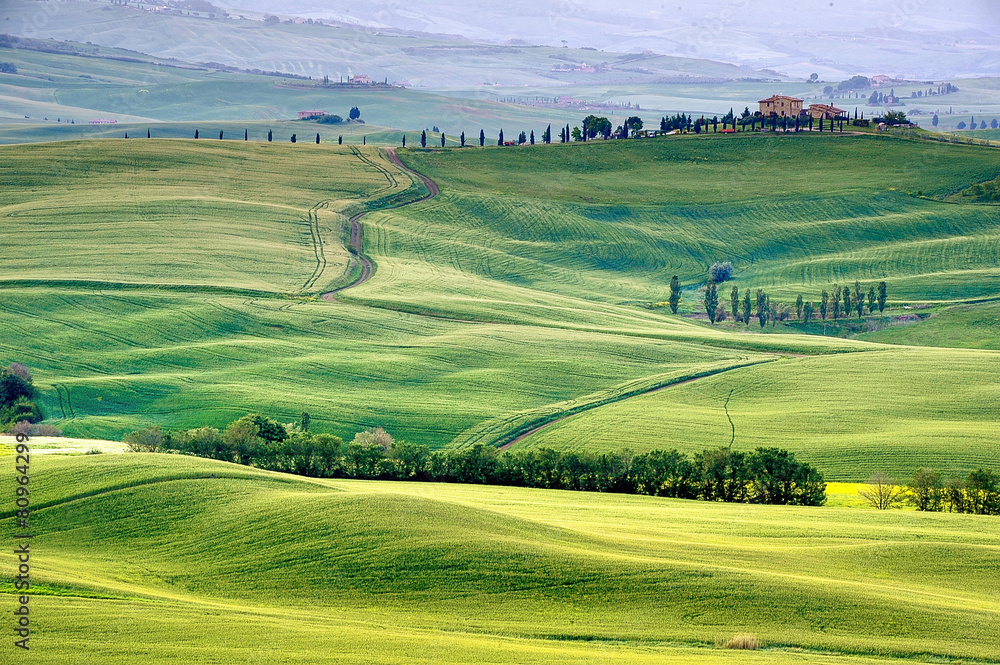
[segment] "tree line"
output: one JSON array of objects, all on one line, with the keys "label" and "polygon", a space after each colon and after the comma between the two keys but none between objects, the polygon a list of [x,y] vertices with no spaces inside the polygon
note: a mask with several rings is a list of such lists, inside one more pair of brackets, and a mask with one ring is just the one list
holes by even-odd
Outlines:
[{"label": "tree line", "polygon": [[[750,325],[755,316],[762,329],[770,322],[773,328],[777,321],[786,321],[793,317],[800,322],[808,323],[818,316],[821,320],[846,318],[856,314],[859,319],[866,315],[883,314],[887,301],[887,284],[884,280],[868,286],[867,291],[857,279],[852,287],[834,284],[831,291],[822,290],[818,303],[805,301],[801,293],[797,297],[793,308],[783,303],[772,303],[770,296],[764,289],[758,288],[753,294],[748,286],[741,295],[739,286],[733,285],[729,293],[729,307],[720,301],[719,285],[732,275],[732,264],[728,262],[714,264],[710,269],[703,296],[702,305],[712,325],[731,317],[735,322]],[[677,314],[681,298],[682,287],[678,275],[671,278],[668,302],[672,312]]]},{"label": "tree line", "polygon": [[797,461],[792,453],[775,448],[758,448],[750,453],[721,448],[689,456],[676,450],[641,453],[585,453],[563,452],[545,448],[504,452],[479,444],[460,450],[432,451],[429,447],[396,440],[381,428],[366,429],[347,444],[337,436],[309,432],[309,414],[303,413],[299,423],[282,424],[259,414],[249,414],[233,422],[222,431],[209,427],[169,433],[155,427],[132,432],[123,439],[131,450],[139,452],[176,452],[312,477],[463,483],[648,495],[710,501],[815,506],[826,502],[824,476],[810,465]]},{"label": "tree line", "polygon": [[1000,515],[1000,475],[990,470],[982,468],[972,471],[964,477],[953,477],[945,478],[943,474],[930,468],[921,467],[915,470],[911,478],[903,485],[883,473],[877,473],[868,479],[868,488],[859,492],[872,507],[883,510],[896,507],[905,502],[915,507],[918,511],[966,513],[984,515]]}]

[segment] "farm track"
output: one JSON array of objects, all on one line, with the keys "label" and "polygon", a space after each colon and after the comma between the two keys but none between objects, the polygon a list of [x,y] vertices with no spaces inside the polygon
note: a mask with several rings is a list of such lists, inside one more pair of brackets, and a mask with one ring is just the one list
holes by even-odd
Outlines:
[{"label": "farm track", "polygon": [[[370,211],[363,211],[349,218],[350,232],[349,243],[353,253],[361,267],[361,275],[351,283],[325,293],[321,296],[323,300],[332,302],[336,300],[335,294],[360,285],[369,280],[374,273],[375,266],[371,259],[363,253],[364,230],[360,220]],[[436,183],[428,177],[413,170],[402,163],[394,148],[389,148],[385,150],[389,161],[404,171],[420,180],[428,190],[428,194],[418,198],[387,209],[396,209],[431,199],[439,195],[440,191]],[[391,173],[372,162],[359,153],[355,153],[365,162],[382,171],[390,183],[390,187],[394,187],[396,182]]]}]

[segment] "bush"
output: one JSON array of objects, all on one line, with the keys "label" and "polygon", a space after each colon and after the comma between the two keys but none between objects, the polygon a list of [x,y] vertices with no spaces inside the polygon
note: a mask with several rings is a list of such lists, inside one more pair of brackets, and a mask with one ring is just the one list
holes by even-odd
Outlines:
[{"label": "bush", "polygon": [[343,118],[341,116],[334,114],[326,114],[319,117],[318,122],[324,124],[338,124],[343,122]]},{"label": "bush", "polygon": [[719,645],[726,649],[749,650],[758,650],[760,647],[760,642],[754,635],[746,633],[740,633]]},{"label": "bush", "polygon": [[0,73],[15,74],[17,73],[17,67],[12,63],[4,62],[0,62]]},{"label": "bush", "polygon": [[144,429],[131,432],[124,437],[123,442],[127,445],[129,452],[155,452],[164,444],[164,432],[158,427],[149,427]]},{"label": "bush", "polygon": [[39,406],[34,402],[24,397],[19,397],[14,403],[6,407],[0,408],[0,424],[14,423],[22,421],[26,421],[30,423],[37,423],[44,419],[44,417]]},{"label": "bush", "polygon": [[722,283],[730,279],[733,273],[733,267],[732,263],[727,261],[721,263],[717,262],[712,265],[709,270],[709,276],[712,281],[718,284]]},{"label": "bush", "polygon": [[394,441],[393,437],[381,427],[367,429],[362,432],[357,433],[351,443],[359,445],[363,447],[378,446],[387,451],[391,448]]}]

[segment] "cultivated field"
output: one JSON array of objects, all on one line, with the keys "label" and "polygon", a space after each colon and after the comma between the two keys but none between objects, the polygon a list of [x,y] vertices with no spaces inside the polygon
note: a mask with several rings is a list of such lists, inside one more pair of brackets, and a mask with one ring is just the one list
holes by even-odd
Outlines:
[{"label": "cultivated field", "polygon": [[[833,478],[860,482],[875,468],[902,474],[924,464],[959,473],[997,459],[991,428],[997,417],[995,304],[996,289],[998,228],[993,205],[944,202],[950,195],[1000,172],[996,150],[884,136],[707,137],[480,150],[402,151],[404,161],[440,184],[440,196],[401,208],[426,190],[376,150],[324,144],[154,140],[98,141],[3,148],[9,185],[1,195],[6,247],[1,299],[5,354],[34,368],[47,415],[69,434],[111,439],[148,423],[169,427],[222,426],[251,409],[290,422],[308,410],[317,429],[348,438],[362,428],[383,425],[397,437],[438,448],[482,443],[538,446],[591,450],[672,448],[693,451],[730,443],[732,434],[723,406],[729,393],[738,450],[766,444],[786,446]],[[814,301],[835,282],[889,282],[886,316],[765,328],[696,319],[707,265],[730,259],[740,291],[762,287],[785,304],[800,294]],[[363,251],[375,260],[375,277],[327,302],[316,296],[355,278],[342,214],[365,210]],[[649,304],[664,301],[672,273],[686,286],[679,316]]]},{"label": "cultivated field", "polygon": [[[883,663],[920,658],[996,662],[1000,528],[994,518],[945,514],[712,504],[655,498],[435,484],[310,480],[193,458],[161,455],[97,455],[32,459],[35,540],[33,657],[40,662],[218,662],[222,661],[277,662],[370,662],[539,663]],[[717,647],[741,632],[750,632],[766,646],[763,652],[730,651]],[[5,474],[0,491],[13,493],[11,475]],[[4,570],[11,569],[13,555],[0,554]]]}]

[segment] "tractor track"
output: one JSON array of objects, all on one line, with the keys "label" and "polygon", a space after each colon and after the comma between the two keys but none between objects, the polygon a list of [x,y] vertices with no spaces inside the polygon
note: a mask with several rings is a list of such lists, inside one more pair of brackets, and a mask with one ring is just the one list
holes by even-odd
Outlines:
[{"label": "tractor track", "polygon": [[[334,289],[321,295],[323,300],[332,302],[336,301],[336,294],[343,291],[360,285],[369,280],[374,273],[375,266],[372,260],[363,253],[364,230],[360,220],[370,211],[365,211],[352,216],[349,220],[350,231],[349,244],[353,254],[361,267],[361,275],[351,283]],[[428,177],[413,170],[403,164],[396,152],[395,148],[386,148],[386,155],[390,162],[407,173],[421,181],[428,190],[428,194],[413,200],[388,209],[397,209],[431,199],[439,195],[440,191],[436,183]],[[391,184],[395,184],[395,179],[392,174],[381,168],[366,158],[359,156],[363,161],[376,167],[387,177]]]}]

